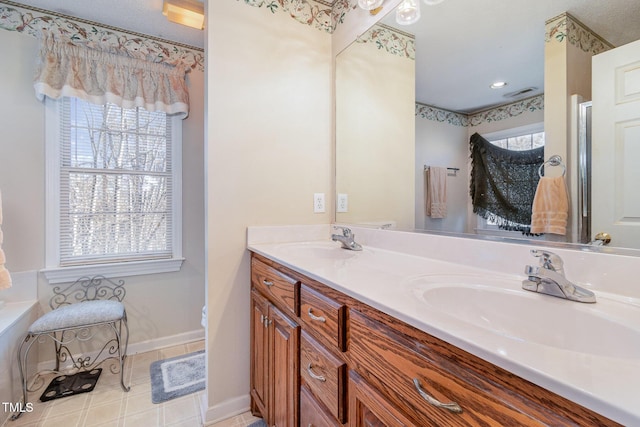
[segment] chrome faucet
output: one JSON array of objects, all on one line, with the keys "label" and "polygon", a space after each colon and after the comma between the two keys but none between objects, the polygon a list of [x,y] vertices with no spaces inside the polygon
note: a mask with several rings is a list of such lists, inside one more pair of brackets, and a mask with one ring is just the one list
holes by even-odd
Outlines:
[{"label": "chrome faucet", "polygon": [[528,265],[524,269],[529,278],[522,282],[522,288],[531,291],[574,301],[586,303],[596,303],[595,294],[591,291],[578,286],[572,283],[566,279],[563,268],[563,261],[559,256],[551,252],[536,250],[531,250],[531,254],[540,259],[540,265],[536,267]]},{"label": "chrome faucet", "polygon": [[342,248],[351,250],[356,251],[362,251],[362,246],[354,241],[355,237],[350,228],[339,226],[334,226],[335,230],[342,229],[342,235],[336,234],[332,234],[331,239],[334,241],[338,241],[342,243]]}]

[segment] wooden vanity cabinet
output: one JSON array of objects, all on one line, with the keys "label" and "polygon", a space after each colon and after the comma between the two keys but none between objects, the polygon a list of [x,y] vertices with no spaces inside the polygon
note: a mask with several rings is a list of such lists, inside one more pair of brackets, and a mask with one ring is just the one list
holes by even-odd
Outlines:
[{"label": "wooden vanity cabinet", "polygon": [[[252,350],[251,396],[254,413],[263,415],[269,425],[314,427],[335,426],[351,427],[404,426],[549,426],[615,426],[619,424],[416,328],[286,267],[255,254],[252,260],[252,285]],[[293,291],[284,286],[274,293],[275,286],[264,286],[264,281],[271,282],[273,278],[278,278],[293,287]],[[434,402],[459,405],[461,412],[453,406],[443,407],[434,406]],[[259,319],[266,315],[268,327]]]},{"label": "wooden vanity cabinet", "polygon": [[[254,414],[262,417],[269,426],[286,427],[297,427],[299,423],[299,367],[300,325],[284,312],[292,312],[294,307],[288,305],[288,301],[294,301],[299,289],[299,282],[290,279],[280,273],[263,275],[265,265],[255,262],[251,266],[258,266],[259,272],[252,271],[251,326],[251,409]],[[285,287],[275,287],[263,284],[265,282],[281,284],[288,283],[291,287],[291,291]],[[272,293],[271,288],[277,289],[278,293]],[[280,298],[284,294],[287,298]]]}]

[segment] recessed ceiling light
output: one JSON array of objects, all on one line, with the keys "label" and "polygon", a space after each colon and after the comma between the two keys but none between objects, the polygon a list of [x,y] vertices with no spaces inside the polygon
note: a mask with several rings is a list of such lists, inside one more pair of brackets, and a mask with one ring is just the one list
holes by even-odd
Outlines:
[{"label": "recessed ceiling light", "polygon": [[490,88],[495,89],[497,89],[505,87],[507,84],[506,82],[502,81],[497,81],[490,85]]}]

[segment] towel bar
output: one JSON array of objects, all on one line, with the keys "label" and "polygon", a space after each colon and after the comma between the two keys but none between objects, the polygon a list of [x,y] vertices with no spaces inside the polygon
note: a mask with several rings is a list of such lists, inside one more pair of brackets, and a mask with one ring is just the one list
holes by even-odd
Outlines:
[{"label": "towel bar", "polygon": [[[461,169],[454,167],[447,167],[446,169],[449,171],[453,171],[453,175],[449,174],[447,175],[453,176],[457,176],[457,172]],[[429,170],[430,166],[426,165],[424,165],[424,171],[425,171]]]},{"label": "towel bar", "polygon": [[561,156],[559,155],[553,155],[541,165],[540,166],[538,170],[539,177],[543,177],[543,170],[545,165],[548,164],[551,166],[562,166],[563,170],[562,172],[562,176],[565,176],[566,170],[566,166],[562,160]]}]

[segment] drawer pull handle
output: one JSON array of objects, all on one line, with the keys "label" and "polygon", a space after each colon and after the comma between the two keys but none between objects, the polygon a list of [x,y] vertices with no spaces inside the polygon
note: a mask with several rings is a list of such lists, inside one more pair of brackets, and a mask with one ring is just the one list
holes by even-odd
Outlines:
[{"label": "drawer pull handle", "polygon": [[316,316],[312,313],[312,309],[311,306],[308,310],[308,314],[311,319],[315,321],[319,321],[320,322],[325,323],[326,321],[325,317],[321,316]]},{"label": "drawer pull handle", "polygon": [[446,409],[454,413],[462,413],[462,408],[458,404],[454,402],[448,403],[443,403],[439,401],[424,391],[421,386],[420,381],[416,378],[414,378],[413,381],[415,387],[419,394],[430,404],[436,407]]},{"label": "drawer pull handle", "polygon": [[265,278],[262,283],[268,287],[270,287],[274,285],[274,282],[266,280]]},{"label": "drawer pull handle", "polygon": [[307,367],[307,371],[309,375],[313,378],[322,382],[326,382],[326,378],[324,376],[318,375],[313,372],[311,363],[309,363]]},{"label": "drawer pull handle", "polygon": [[263,320],[263,324],[265,328],[268,328],[269,326],[272,322],[272,320],[269,320],[268,317],[265,316]]}]

